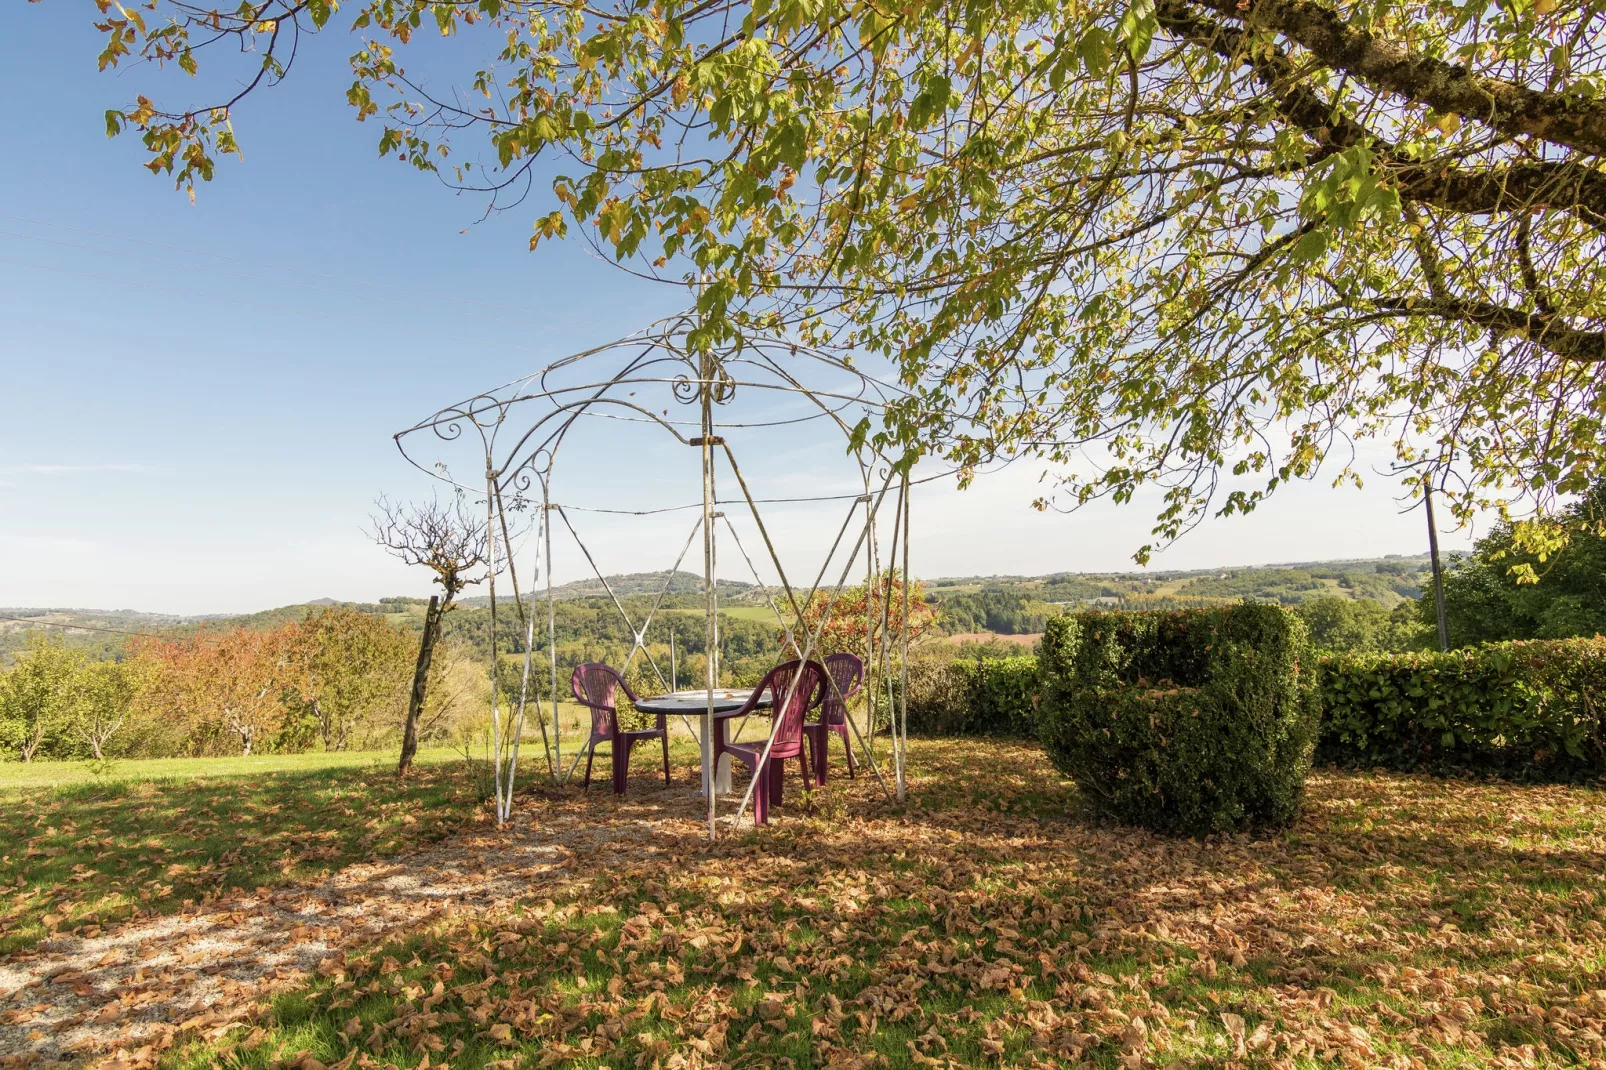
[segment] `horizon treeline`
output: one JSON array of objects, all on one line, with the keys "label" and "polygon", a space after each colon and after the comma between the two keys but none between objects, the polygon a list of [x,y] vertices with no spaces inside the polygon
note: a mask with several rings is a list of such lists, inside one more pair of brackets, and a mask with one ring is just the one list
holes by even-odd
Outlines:
[{"label": "horizon treeline", "polygon": [[[424,599],[397,596],[362,605],[290,606],[238,618],[184,623],[151,635],[62,637],[34,631],[0,668],[0,757],[12,759],[209,755],[383,747],[398,741],[423,621]],[[1122,587],[1110,577],[1050,576],[1028,581],[975,580],[949,585],[911,584],[912,620],[933,657],[978,657],[1022,650],[1001,640],[950,646],[948,637],[990,632],[1005,636],[1038,634],[1049,617],[1090,604],[1131,609],[1163,609],[1252,599],[1287,604],[1304,619],[1317,646],[1333,652],[1397,653],[1434,647],[1434,610],[1419,560],[1384,560],[1332,568],[1296,567],[1223,570]],[[564,599],[553,606],[556,648],[549,642],[545,599],[500,604],[495,621],[496,685],[509,701],[519,693],[525,641],[534,617],[532,695],[549,696],[555,652],[559,698],[566,701],[573,666],[593,660],[628,668],[627,679],[639,694],[700,684],[707,651],[701,594],[675,590],[662,597],[641,593]],[[1546,563],[1537,583],[1516,582],[1509,531],[1497,527],[1468,556],[1451,556],[1445,582],[1452,644],[1596,634],[1606,622],[1606,535],[1584,532]],[[445,618],[422,727],[425,741],[449,740],[480,729],[491,698],[491,618],[486,605],[459,604]],[[723,686],[750,685],[783,655],[781,622],[756,589],[723,604],[719,624],[718,676]],[[863,615],[880,604],[864,584],[846,591],[829,630],[832,649],[863,649]],[[630,659],[636,629],[643,629],[644,648]],[[825,600],[817,597],[805,614],[821,613]]]}]

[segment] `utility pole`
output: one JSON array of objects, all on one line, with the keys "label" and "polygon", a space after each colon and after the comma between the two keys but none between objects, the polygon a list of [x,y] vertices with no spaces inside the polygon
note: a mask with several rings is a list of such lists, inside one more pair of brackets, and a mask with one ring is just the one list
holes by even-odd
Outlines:
[{"label": "utility pole", "polygon": [[1436,609],[1438,641],[1441,653],[1449,650],[1449,642],[1440,557],[1433,504],[1433,492],[1430,476],[1423,479],[1424,499],[1428,528],[1432,574]]}]

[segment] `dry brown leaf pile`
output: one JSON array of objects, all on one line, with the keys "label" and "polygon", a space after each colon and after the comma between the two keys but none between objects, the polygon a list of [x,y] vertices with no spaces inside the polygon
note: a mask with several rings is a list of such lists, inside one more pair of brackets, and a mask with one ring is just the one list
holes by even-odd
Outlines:
[{"label": "dry brown leaf pile", "polygon": [[409,938],[373,947],[353,944],[248,1024],[206,1041],[166,1038],[134,1056],[185,1066],[408,1067],[1036,1066],[1584,1066],[1606,1069],[1606,810],[1594,789],[1463,783],[1389,775],[1316,774],[1305,818],[1286,835],[1186,842],[1086,822],[1037,748],[992,742],[919,742],[909,806],[895,808],[867,781],[832,780],[817,815],[805,818],[793,798],[772,827],[706,844],[692,793],[634,785],[630,797],[541,791],[523,801],[517,834],[477,833],[457,845],[493,872],[499,856],[532,833],[556,855],[511,902],[437,919]]}]

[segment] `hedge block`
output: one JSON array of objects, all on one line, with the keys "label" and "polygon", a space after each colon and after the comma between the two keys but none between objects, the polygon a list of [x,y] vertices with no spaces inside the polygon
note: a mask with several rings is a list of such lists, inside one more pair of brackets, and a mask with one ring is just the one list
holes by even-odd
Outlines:
[{"label": "hedge block", "polygon": [[1288,824],[1297,816],[1320,722],[1316,659],[1302,621],[1277,605],[1246,604],[1166,612],[1092,612],[1051,619],[1042,646],[1043,697],[1038,716],[1039,735],[1056,766],[1073,779],[1090,806],[1112,818],[1162,831],[1195,835]]},{"label": "hedge block", "polygon": [[1599,638],[1497,643],[1443,653],[1338,656],[1324,661],[1322,692],[1327,715],[1317,758],[1342,765],[1444,773],[1479,773],[1521,780],[1588,780],[1606,775],[1606,639]]},{"label": "hedge block", "polygon": [[1040,684],[1037,657],[1029,655],[996,658],[939,660],[931,659],[912,659],[909,670],[909,731],[929,735],[992,735],[1028,737],[1036,736],[1036,714]]}]

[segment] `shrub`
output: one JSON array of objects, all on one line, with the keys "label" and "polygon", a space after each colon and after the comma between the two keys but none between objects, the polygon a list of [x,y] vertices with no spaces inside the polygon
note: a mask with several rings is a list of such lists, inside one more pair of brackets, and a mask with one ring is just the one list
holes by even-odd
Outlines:
[{"label": "shrub", "polygon": [[1030,654],[1000,658],[990,658],[971,662],[964,671],[969,684],[971,723],[967,726],[971,734],[1031,737],[1036,736],[1037,720],[1036,715],[1041,688],[1038,659]]},{"label": "shrub", "polygon": [[1606,697],[1606,638],[1498,643],[1444,653],[1340,656],[1327,660],[1321,689],[1327,714],[1318,759],[1345,765],[1439,772],[1474,772],[1527,780],[1578,780],[1606,775],[1606,735],[1601,724]]},{"label": "shrub", "polygon": [[942,653],[926,652],[909,663],[909,731],[929,735],[996,735],[1030,737],[1036,734],[1036,710],[1040,684],[1037,658],[1029,655],[977,659],[946,657]]},{"label": "shrub", "polygon": [[1371,599],[1322,596],[1290,608],[1303,620],[1318,651],[1337,654],[1401,652],[1425,649],[1430,645],[1431,631],[1416,619],[1415,605],[1403,602],[1391,610]]},{"label": "shrub", "polygon": [[[1579,496],[1555,518],[1570,537],[1543,558],[1523,549],[1511,524],[1500,523],[1476,543],[1470,556],[1453,555],[1444,577],[1444,598],[1451,643],[1458,647],[1484,642],[1591,637],[1606,631],[1606,532],[1599,525],[1606,508],[1606,479],[1598,479],[1587,493]],[[1416,602],[1420,621],[1431,627],[1436,619],[1436,604],[1430,591]]]},{"label": "shrub", "polygon": [[1320,718],[1314,656],[1303,622],[1282,607],[1247,602],[1241,605],[1163,612],[1094,612],[1052,619],[1043,639],[1044,692],[1038,718],[1040,737],[1056,766],[1076,781],[1079,791],[1095,810],[1117,819],[1162,831],[1197,835],[1289,823],[1297,816]]},{"label": "shrub", "polygon": [[907,693],[909,731],[919,735],[956,735],[968,717],[968,682],[951,649],[945,646],[912,652],[908,662]]}]

